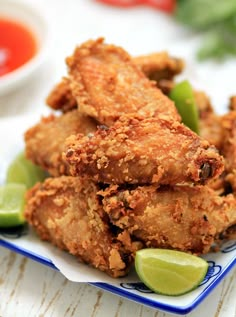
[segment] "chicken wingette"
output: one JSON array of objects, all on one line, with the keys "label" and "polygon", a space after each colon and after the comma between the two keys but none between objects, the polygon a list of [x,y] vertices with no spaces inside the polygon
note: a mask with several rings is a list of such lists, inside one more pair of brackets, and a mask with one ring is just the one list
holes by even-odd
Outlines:
[{"label": "chicken wingette", "polygon": [[[173,80],[175,76],[182,72],[184,67],[184,63],[182,59],[170,56],[166,51],[150,54],[142,56],[133,57],[132,60],[141,71],[150,79],[155,81],[157,85],[163,92],[168,93],[169,89],[174,86]],[[62,112],[66,112],[78,107],[77,102],[72,93],[70,86],[69,78],[63,77],[59,83],[55,85],[47,97],[46,100],[47,105],[53,109],[57,110],[61,110]]]},{"label": "chicken wingette", "polygon": [[37,165],[41,166],[44,170],[48,171],[51,176],[57,176],[69,173],[68,164],[62,160],[62,152],[65,150],[64,145],[66,138],[73,134],[80,133],[86,135],[91,132],[96,130],[97,124],[93,119],[81,114],[76,110],[57,116],[52,114],[47,117],[42,118],[40,122],[28,129],[25,133],[25,149],[27,158]]},{"label": "chicken wingette", "polygon": [[236,202],[235,197],[231,194],[221,197],[213,190],[207,186],[176,186],[172,187],[140,186],[134,189],[120,189],[118,186],[112,185],[102,192],[104,209],[107,213],[112,223],[122,230],[127,230],[134,237],[142,241],[146,247],[163,248],[169,248],[189,252],[196,254],[204,254],[210,251],[211,247],[215,241],[236,224]]},{"label": "chicken wingette", "polygon": [[180,121],[180,117],[173,102],[158,89],[153,81],[150,81],[132,60],[131,56],[122,48],[114,45],[106,44],[101,38],[96,40],[91,40],[84,43],[76,48],[73,55],[67,58],[68,72],[68,76],[72,93],[76,100],[80,111],[94,118],[102,124],[110,126],[122,115],[126,113],[138,113],[149,117],[165,115],[174,120]]},{"label": "chicken wingette", "polygon": [[211,179],[220,175],[223,170],[223,159],[218,153],[217,149],[206,141],[198,137],[195,133],[179,122],[173,122],[165,118],[145,118],[138,116],[129,116],[128,115],[120,118],[112,127],[108,128],[101,126],[95,133],[85,137],[73,135],[66,140],[66,150],[63,156],[70,166],[70,172],[72,176],[83,175],[98,182],[118,184],[126,183],[137,184],[143,184],[152,183],[173,185],[179,183],[204,183]]},{"label": "chicken wingette", "polygon": [[125,275],[128,271],[133,260],[135,251],[142,246],[141,242],[132,241],[128,232],[118,231],[109,223],[109,219],[103,210],[97,192],[99,189],[97,185],[91,182],[68,176],[60,176],[62,177],[49,178],[42,184],[38,184],[28,191],[26,208],[24,214],[28,222],[36,231],[42,240],[50,241],[59,248],[67,251],[75,256],[81,261],[91,265],[113,277],[117,277]]}]

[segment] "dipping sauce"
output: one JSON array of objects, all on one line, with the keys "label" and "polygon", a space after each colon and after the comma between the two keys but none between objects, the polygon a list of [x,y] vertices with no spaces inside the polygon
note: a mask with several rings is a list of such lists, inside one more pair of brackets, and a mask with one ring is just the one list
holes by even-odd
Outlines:
[{"label": "dipping sauce", "polygon": [[19,22],[4,18],[0,18],[0,76],[7,74],[18,68],[27,62],[36,54],[37,50],[37,45],[36,40],[30,30],[25,26]]}]

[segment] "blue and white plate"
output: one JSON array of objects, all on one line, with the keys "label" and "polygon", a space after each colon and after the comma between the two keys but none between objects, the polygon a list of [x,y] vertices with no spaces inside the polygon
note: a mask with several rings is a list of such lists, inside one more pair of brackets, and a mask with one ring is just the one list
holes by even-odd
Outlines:
[{"label": "blue and white plate", "polygon": [[[13,230],[0,230],[0,246],[7,248],[48,266],[59,271],[68,279],[75,282],[85,282],[106,290],[123,297],[157,309],[177,314],[185,314],[196,308],[198,304],[202,302],[224,277],[236,264],[236,241],[232,240],[223,245],[218,252],[207,254],[204,258],[208,261],[209,266],[208,272],[204,280],[198,288],[188,294],[176,297],[166,296],[155,294],[142,284],[133,270],[127,277],[119,279],[112,279],[105,274],[77,261],[73,256],[59,250],[48,243],[40,241],[39,239],[31,229],[26,226]],[[4,182],[6,169],[10,162],[24,147],[23,134],[27,127],[32,126],[38,119],[24,116],[11,119],[4,119],[0,120],[0,184]],[[5,141],[7,135],[7,145]]]}]

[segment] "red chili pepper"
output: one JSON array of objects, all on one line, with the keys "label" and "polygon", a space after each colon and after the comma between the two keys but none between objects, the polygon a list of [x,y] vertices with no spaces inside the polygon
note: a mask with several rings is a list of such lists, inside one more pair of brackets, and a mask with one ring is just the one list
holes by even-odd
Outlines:
[{"label": "red chili pepper", "polygon": [[131,6],[144,4],[149,5],[156,8],[170,13],[174,11],[176,4],[176,0],[96,0],[110,5],[112,5],[124,7],[129,7]]},{"label": "red chili pepper", "polygon": [[161,10],[172,13],[175,9],[176,5],[176,0],[147,0],[142,2],[145,3],[154,7]]},{"label": "red chili pepper", "polygon": [[143,4],[143,0],[97,0],[97,1],[112,5],[116,6],[127,7],[133,6],[136,5]]}]

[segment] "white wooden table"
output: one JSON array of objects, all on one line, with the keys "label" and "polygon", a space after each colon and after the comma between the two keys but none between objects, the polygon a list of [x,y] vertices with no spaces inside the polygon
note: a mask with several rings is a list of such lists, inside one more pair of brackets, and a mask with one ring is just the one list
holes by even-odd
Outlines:
[{"label": "white wooden table", "polygon": [[[87,284],[75,283],[69,281],[57,271],[33,261],[29,259],[0,247],[0,317],[7,317],[76,317],[74,316],[84,317],[169,317],[173,316],[121,298],[117,296]],[[209,296],[206,300],[191,313],[185,316],[192,317],[236,317],[236,267]]]},{"label": "white wooden table", "polygon": [[[51,31],[51,43],[49,60],[39,74],[24,87],[13,93],[0,97],[0,120],[10,118],[18,115],[34,113],[40,115],[48,111],[44,104],[44,100],[51,88],[65,73],[64,58],[70,54],[76,45],[88,39],[103,36],[111,43],[121,45],[134,55],[143,54],[153,51],[168,50],[193,62],[193,50],[192,39],[169,18],[153,10],[142,7],[130,10],[121,10],[103,6],[91,0],[38,0],[37,3],[47,15],[50,21]],[[68,317],[72,316],[87,317],[155,317],[169,317],[170,315],[124,299],[86,284],[74,283],[67,280],[57,271],[8,250],[0,247],[0,317]],[[226,277],[208,297],[188,317],[236,317],[236,267]],[[234,63],[217,66],[218,76],[212,76],[214,69],[213,65],[197,65],[197,69],[190,64],[186,74],[194,77],[204,88],[215,101],[218,108],[236,89],[231,81],[226,81],[230,74],[235,73],[236,63]],[[182,43],[187,37],[188,45]],[[221,78],[225,78],[223,87]],[[206,80],[211,76],[212,80]]]}]

